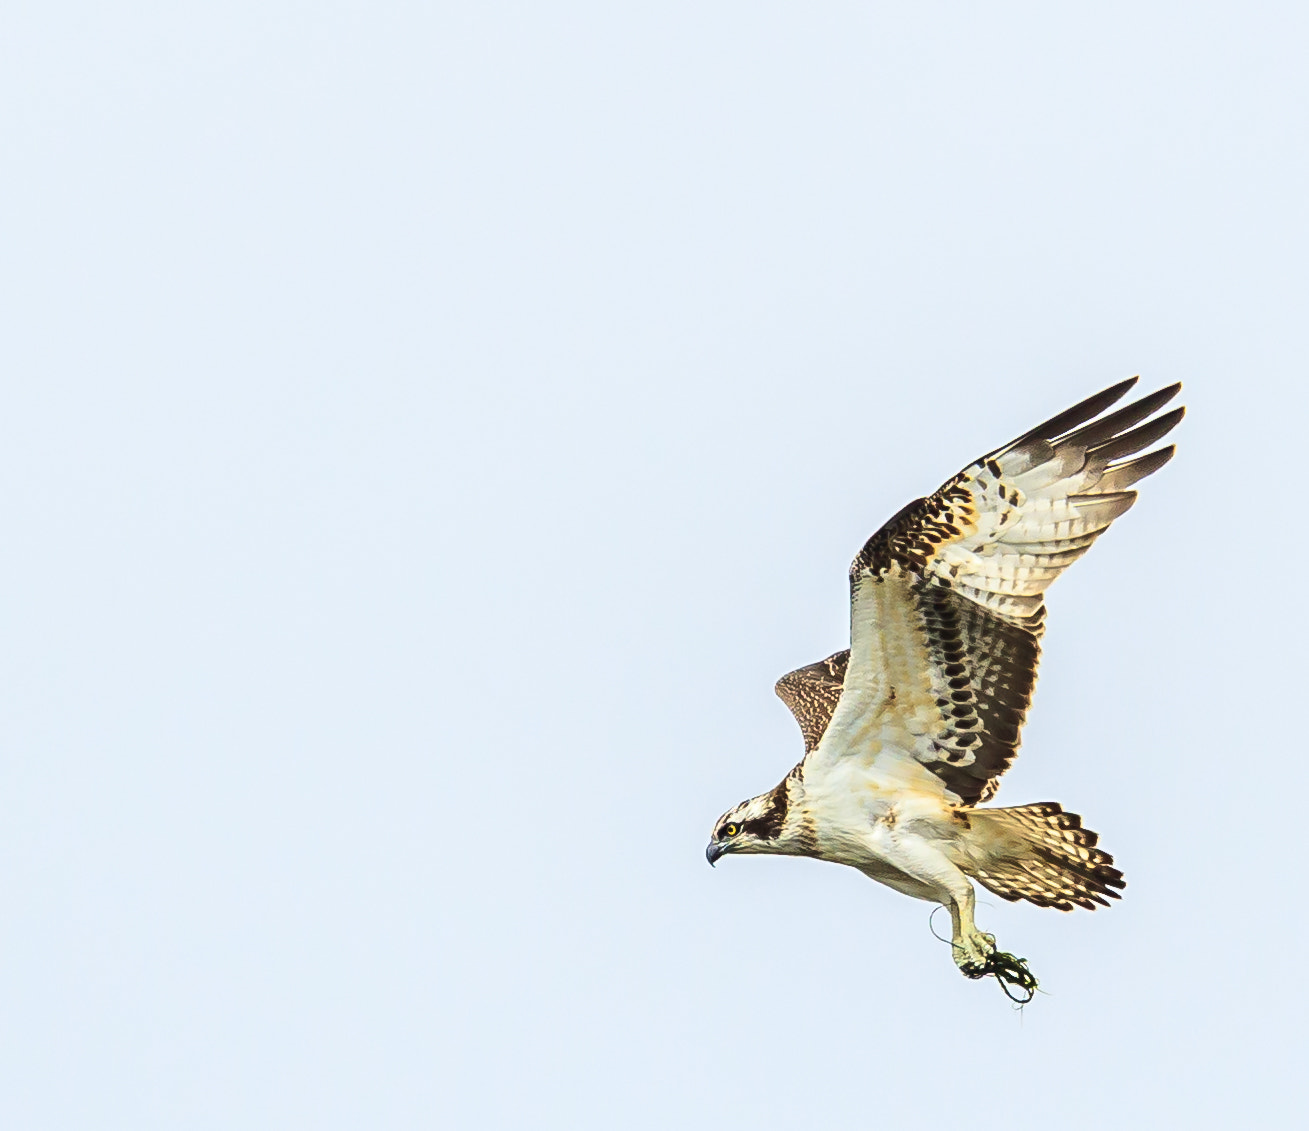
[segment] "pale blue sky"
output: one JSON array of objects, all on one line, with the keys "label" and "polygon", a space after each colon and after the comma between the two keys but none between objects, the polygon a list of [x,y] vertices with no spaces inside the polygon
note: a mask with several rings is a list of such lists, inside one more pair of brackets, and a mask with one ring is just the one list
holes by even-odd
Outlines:
[{"label": "pale blue sky", "polygon": [[[1303,610],[1306,308],[1309,304],[1309,12],[1300,4],[951,4],[682,2],[71,4],[9,4],[0,33],[3,617],[0,656],[0,1125],[9,1128],[779,1128],[961,1123],[970,1128],[1297,1126],[1305,1012]],[[1101,833],[1130,881],[1120,906],[1071,916],[985,899],[978,917],[1050,990],[1018,1018],[994,985],[965,982],[927,928],[928,909],[845,870],[798,860],[703,859],[713,817],[780,778],[801,748],[772,680],[844,644],[847,562],[882,520],[973,458],[1087,394],[1138,371],[1145,389],[1186,381],[1180,456],[1146,484],[1140,504],[1054,589],[1036,708],[1000,803],[1059,799]]]}]

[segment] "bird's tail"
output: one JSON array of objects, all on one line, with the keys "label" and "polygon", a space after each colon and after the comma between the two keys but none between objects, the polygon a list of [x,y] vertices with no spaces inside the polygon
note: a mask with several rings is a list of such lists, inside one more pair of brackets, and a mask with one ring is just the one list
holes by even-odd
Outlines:
[{"label": "bird's tail", "polygon": [[959,810],[970,826],[968,859],[960,862],[961,868],[992,892],[1009,901],[1024,899],[1035,904],[1065,910],[1079,907],[1109,906],[1107,898],[1120,898],[1117,890],[1126,887],[1122,872],[1112,866],[1114,857],[1095,847],[1099,838],[1095,832],[1082,828],[1080,816],[1065,812],[1060,804],[1051,802],[1004,808]]}]

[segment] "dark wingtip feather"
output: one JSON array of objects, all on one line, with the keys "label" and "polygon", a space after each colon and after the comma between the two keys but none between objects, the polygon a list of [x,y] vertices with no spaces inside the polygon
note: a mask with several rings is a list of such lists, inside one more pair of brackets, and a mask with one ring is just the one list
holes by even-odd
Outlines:
[{"label": "dark wingtip feather", "polygon": [[1136,453],[1149,446],[1172,430],[1184,418],[1185,408],[1179,407],[1138,427],[1106,440],[1089,449],[1087,454],[1097,459],[1110,462]]},{"label": "dark wingtip feather", "polygon": [[1125,490],[1166,465],[1175,456],[1176,446],[1172,444],[1127,462],[1108,466],[1094,485],[1094,491],[1116,492]]},{"label": "dark wingtip feather", "polygon": [[1005,451],[1033,440],[1051,440],[1095,418],[1122,398],[1139,380],[1139,376],[1133,376],[1089,397],[1037,426],[1007,445]]},{"label": "dark wingtip feather", "polygon": [[1092,449],[1149,417],[1175,396],[1181,387],[1179,383],[1141,398],[1106,416],[1090,422],[1083,427],[1058,440],[1057,444],[1069,444],[1088,449]]}]

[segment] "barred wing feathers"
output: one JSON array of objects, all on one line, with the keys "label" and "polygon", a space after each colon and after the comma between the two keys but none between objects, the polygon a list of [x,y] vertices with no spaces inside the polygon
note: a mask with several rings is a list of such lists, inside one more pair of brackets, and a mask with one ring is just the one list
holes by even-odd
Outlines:
[{"label": "barred wing feathers", "polygon": [[801,729],[807,755],[816,748],[828,726],[840,698],[850,650],[843,650],[821,661],[789,673],[776,682],[775,691],[791,711]]},{"label": "barred wing feathers", "polygon": [[806,739],[807,764],[830,766],[845,755],[877,759],[883,749],[908,750],[966,806],[990,798],[1016,754],[1035,679],[1045,613],[1044,590],[1136,501],[1132,485],[1170,460],[1173,446],[1136,456],[1170,431],[1183,417],[1180,408],[1150,419],[1181,387],[1175,384],[1103,416],[1137,381],[1132,377],[1084,401],[965,468],[931,496],[911,503],[868,540],[851,567],[851,648],[839,699],[832,699],[827,677],[813,670],[826,664],[833,676],[843,653],[782,678],[777,691],[796,715]]}]

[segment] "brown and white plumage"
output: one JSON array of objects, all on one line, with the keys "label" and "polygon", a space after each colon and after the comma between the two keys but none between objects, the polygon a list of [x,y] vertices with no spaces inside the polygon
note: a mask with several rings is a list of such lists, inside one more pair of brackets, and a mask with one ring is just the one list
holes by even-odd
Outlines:
[{"label": "brown and white plumage", "polygon": [[708,852],[711,861],[728,852],[775,852],[846,862],[905,893],[940,902],[952,911],[956,957],[967,973],[983,972],[994,945],[973,926],[971,876],[999,895],[1064,909],[1102,905],[1123,886],[1122,876],[1077,817],[1052,802],[1003,810],[973,808],[992,797],[1015,756],[1032,695],[1045,619],[1044,591],[1137,499],[1132,486],[1171,459],[1173,446],[1145,452],[1181,421],[1182,408],[1158,414],[1180,389],[1176,384],[1109,412],[1137,380],[1132,378],[1095,395],[972,463],[928,497],[913,501],[870,538],[851,565],[851,647],[780,678],[776,690],[801,725],[806,756],[777,788],[739,805],[719,819]]}]

